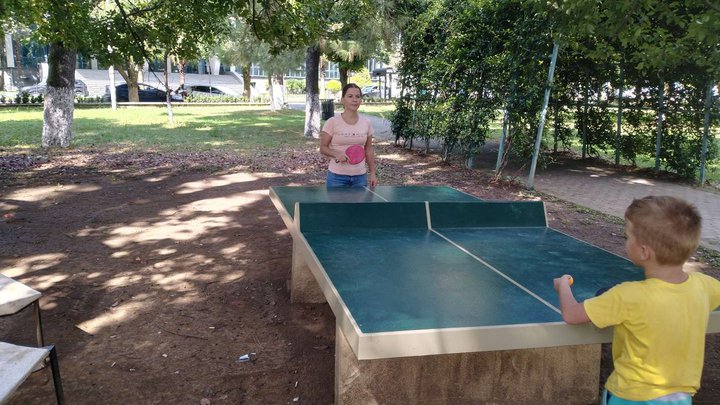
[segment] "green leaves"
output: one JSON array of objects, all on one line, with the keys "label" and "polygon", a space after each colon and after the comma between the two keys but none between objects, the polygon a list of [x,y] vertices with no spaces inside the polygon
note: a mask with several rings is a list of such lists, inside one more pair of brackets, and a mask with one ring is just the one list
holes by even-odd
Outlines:
[{"label": "green leaves", "polygon": [[[689,64],[705,67],[713,77],[720,77],[720,61],[717,49],[720,38],[720,7],[712,7],[704,0],[671,1],[649,0],[628,2],[623,0],[613,0],[598,2],[586,0],[566,0],[562,2],[546,2],[546,12],[561,11],[560,16],[557,20],[558,29],[566,40],[575,44],[586,42],[596,44],[598,48],[612,49],[614,54],[624,53],[628,62],[633,64],[636,69],[646,74],[661,71],[666,72],[686,70]],[[595,55],[597,59],[603,55]]]},{"label": "green leaves", "polygon": [[488,123],[499,109],[508,109],[510,116],[511,137],[516,154],[528,153],[534,136],[552,43],[557,40],[562,44],[551,101],[555,134],[564,139],[584,133],[584,151],[593,153],[615,147],[616,118],[609,109],[608,101],[617,94],[619,66],[624,66],[625,82],[635,86],[636,99],[623,101],[627,107],[641,112],[631,113],[623,131],[633,135],[619,140],[623,156],[634,159],[639,153],[654,153],[656,95],[651,90],[656,89],[660,78],[677,86],[679,107],[673,111],[684,124],[665,128],[674,133],[663,147],[663,159],[667,166],[687,175],[698,159],[689,145],[697,143],[697,117],[703,95],[684,93],[678,89],[702,88],[720,79],[720,6],[705,0],[666,1],[656,0],[565,0],[561,1],[511,0],[430,0],[410,2],[416,15],[403,36],[400,83],[405,90],[392,126],[403,137],[433,137],[471,153],[476,145],[484,141]]},{"label": "green leaves", "polygon": [[404,35],[402,51],[404,57],[400,67],[401,84],[406,90],[406,94],[399,102],[394,128],[404,134],[441,139],[448,148],[457,146],[471,156],[483,144],[498,111],[506,107],[514,112],[518,138],[532,142],[533,131],[525,131],[527,124],[534,119],[539,111],[549,56],[549,51],[552,47],[551,21],[539,14],[533,5],[522,1],[503,1],[499,2],[446,0],[431,3],[426,11],[419,14]]},{"label": "green leaves", "polygon": [[0,10],[0,24],[7,24],[31,28],[33,38],[42,43],[62,43],[67,49],[82,50],[87,49],[92,34],[90,29],[91,13],[98,0],[67,0],[63,1],[41,0],[3,0]]}]

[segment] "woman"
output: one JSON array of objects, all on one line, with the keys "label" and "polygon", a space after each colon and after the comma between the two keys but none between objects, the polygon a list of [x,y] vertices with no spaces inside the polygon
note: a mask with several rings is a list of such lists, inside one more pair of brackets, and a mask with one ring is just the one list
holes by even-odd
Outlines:
[{"label": "woman", "polygon": [[[344,108],[343,112],[338,116],[331,117],[325,124],[321,132],[321,138],[320,153],[330,158],[326,183],[328,187],[364,187],[368,185],[372,187],[376,186],[378,182],[375,172],[374,152],[372,144],[373,130],[371,122],[366,118],[359,115],[358,110],[362,102],[362,96],[361,89],[353,82],[343,87],[341,101]],[[364,148],[365,159],[352,165],[346,153],[347,148],[353,145],[360,145]]]}]

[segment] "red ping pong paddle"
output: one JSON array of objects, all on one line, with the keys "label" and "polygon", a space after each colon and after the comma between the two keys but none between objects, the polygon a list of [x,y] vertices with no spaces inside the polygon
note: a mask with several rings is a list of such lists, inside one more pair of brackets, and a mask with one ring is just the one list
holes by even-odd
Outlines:
[{"label": "red ping pong paddle", "polygon": [[353,164],[358,164],[362,162],[365,158],[365,151],[363,146],[359,145],[350,145],[345,151],[346,156],[349,158],[349,163],[355,165]]}]

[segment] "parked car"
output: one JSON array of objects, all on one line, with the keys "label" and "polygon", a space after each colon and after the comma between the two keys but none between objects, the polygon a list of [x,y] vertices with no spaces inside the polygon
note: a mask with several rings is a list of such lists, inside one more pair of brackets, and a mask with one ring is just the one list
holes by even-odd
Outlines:
[{"label": "parked car", "polygon": [[190,85],[185,87],[184,92],[186,96],[228,96],[237,97],[241,96],[241,95],[230,89],[223,87],[219,87],[207,85]]},{"label": "parked car", "polygon": [[[139,83],[138,86],[139,88],[138,93],[140,102],[166,102],[166,92],[150,85]],[[115,87],[116,91],[116,101],[121,102],[129,102],[129,92],[127,83],[123,83]],[[183,100],[181,96],[176,94],[171,93],[171,101],[176,102],[182,102]],[[105,93],[103,100],[108,103],[111,99],[109,86],[108,86]]]},{"label": "parked car", "polygon": [[[30,96],[46,95],[47,91],[47,83],[40,83],[35,85],[23,87],[19,90],[18,94],[21,95],[26,92]],[[88,96],[88,90],[86,84],[81,80],[75,80],[74,88],[76,96]]]},{"label": "parked car", "polygon": [[368,97],[379,97],[380,95],[377,85],[369,85],[371,86],[366,86],[361,89],[361,92],[363,96]]},{"label": "parked car", "polygon": [[75,93],[76,95],[85,97],[89,95],[89,93],[87,85],[81,80],[75,80]]}]

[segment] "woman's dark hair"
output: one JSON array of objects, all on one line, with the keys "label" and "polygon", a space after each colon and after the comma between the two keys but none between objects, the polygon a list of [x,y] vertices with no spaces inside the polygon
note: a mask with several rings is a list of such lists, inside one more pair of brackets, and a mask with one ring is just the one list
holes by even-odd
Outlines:
[{"label": "woman's dark hair", "polygon": [[349,89],[352,88],[356,88],[361,91],[361,97],[362,95],[362,91],[360,87],[357,84],[353,83],[347,83],[342,89],[342,94],[341,92],[342,97],[344,97]]}]

